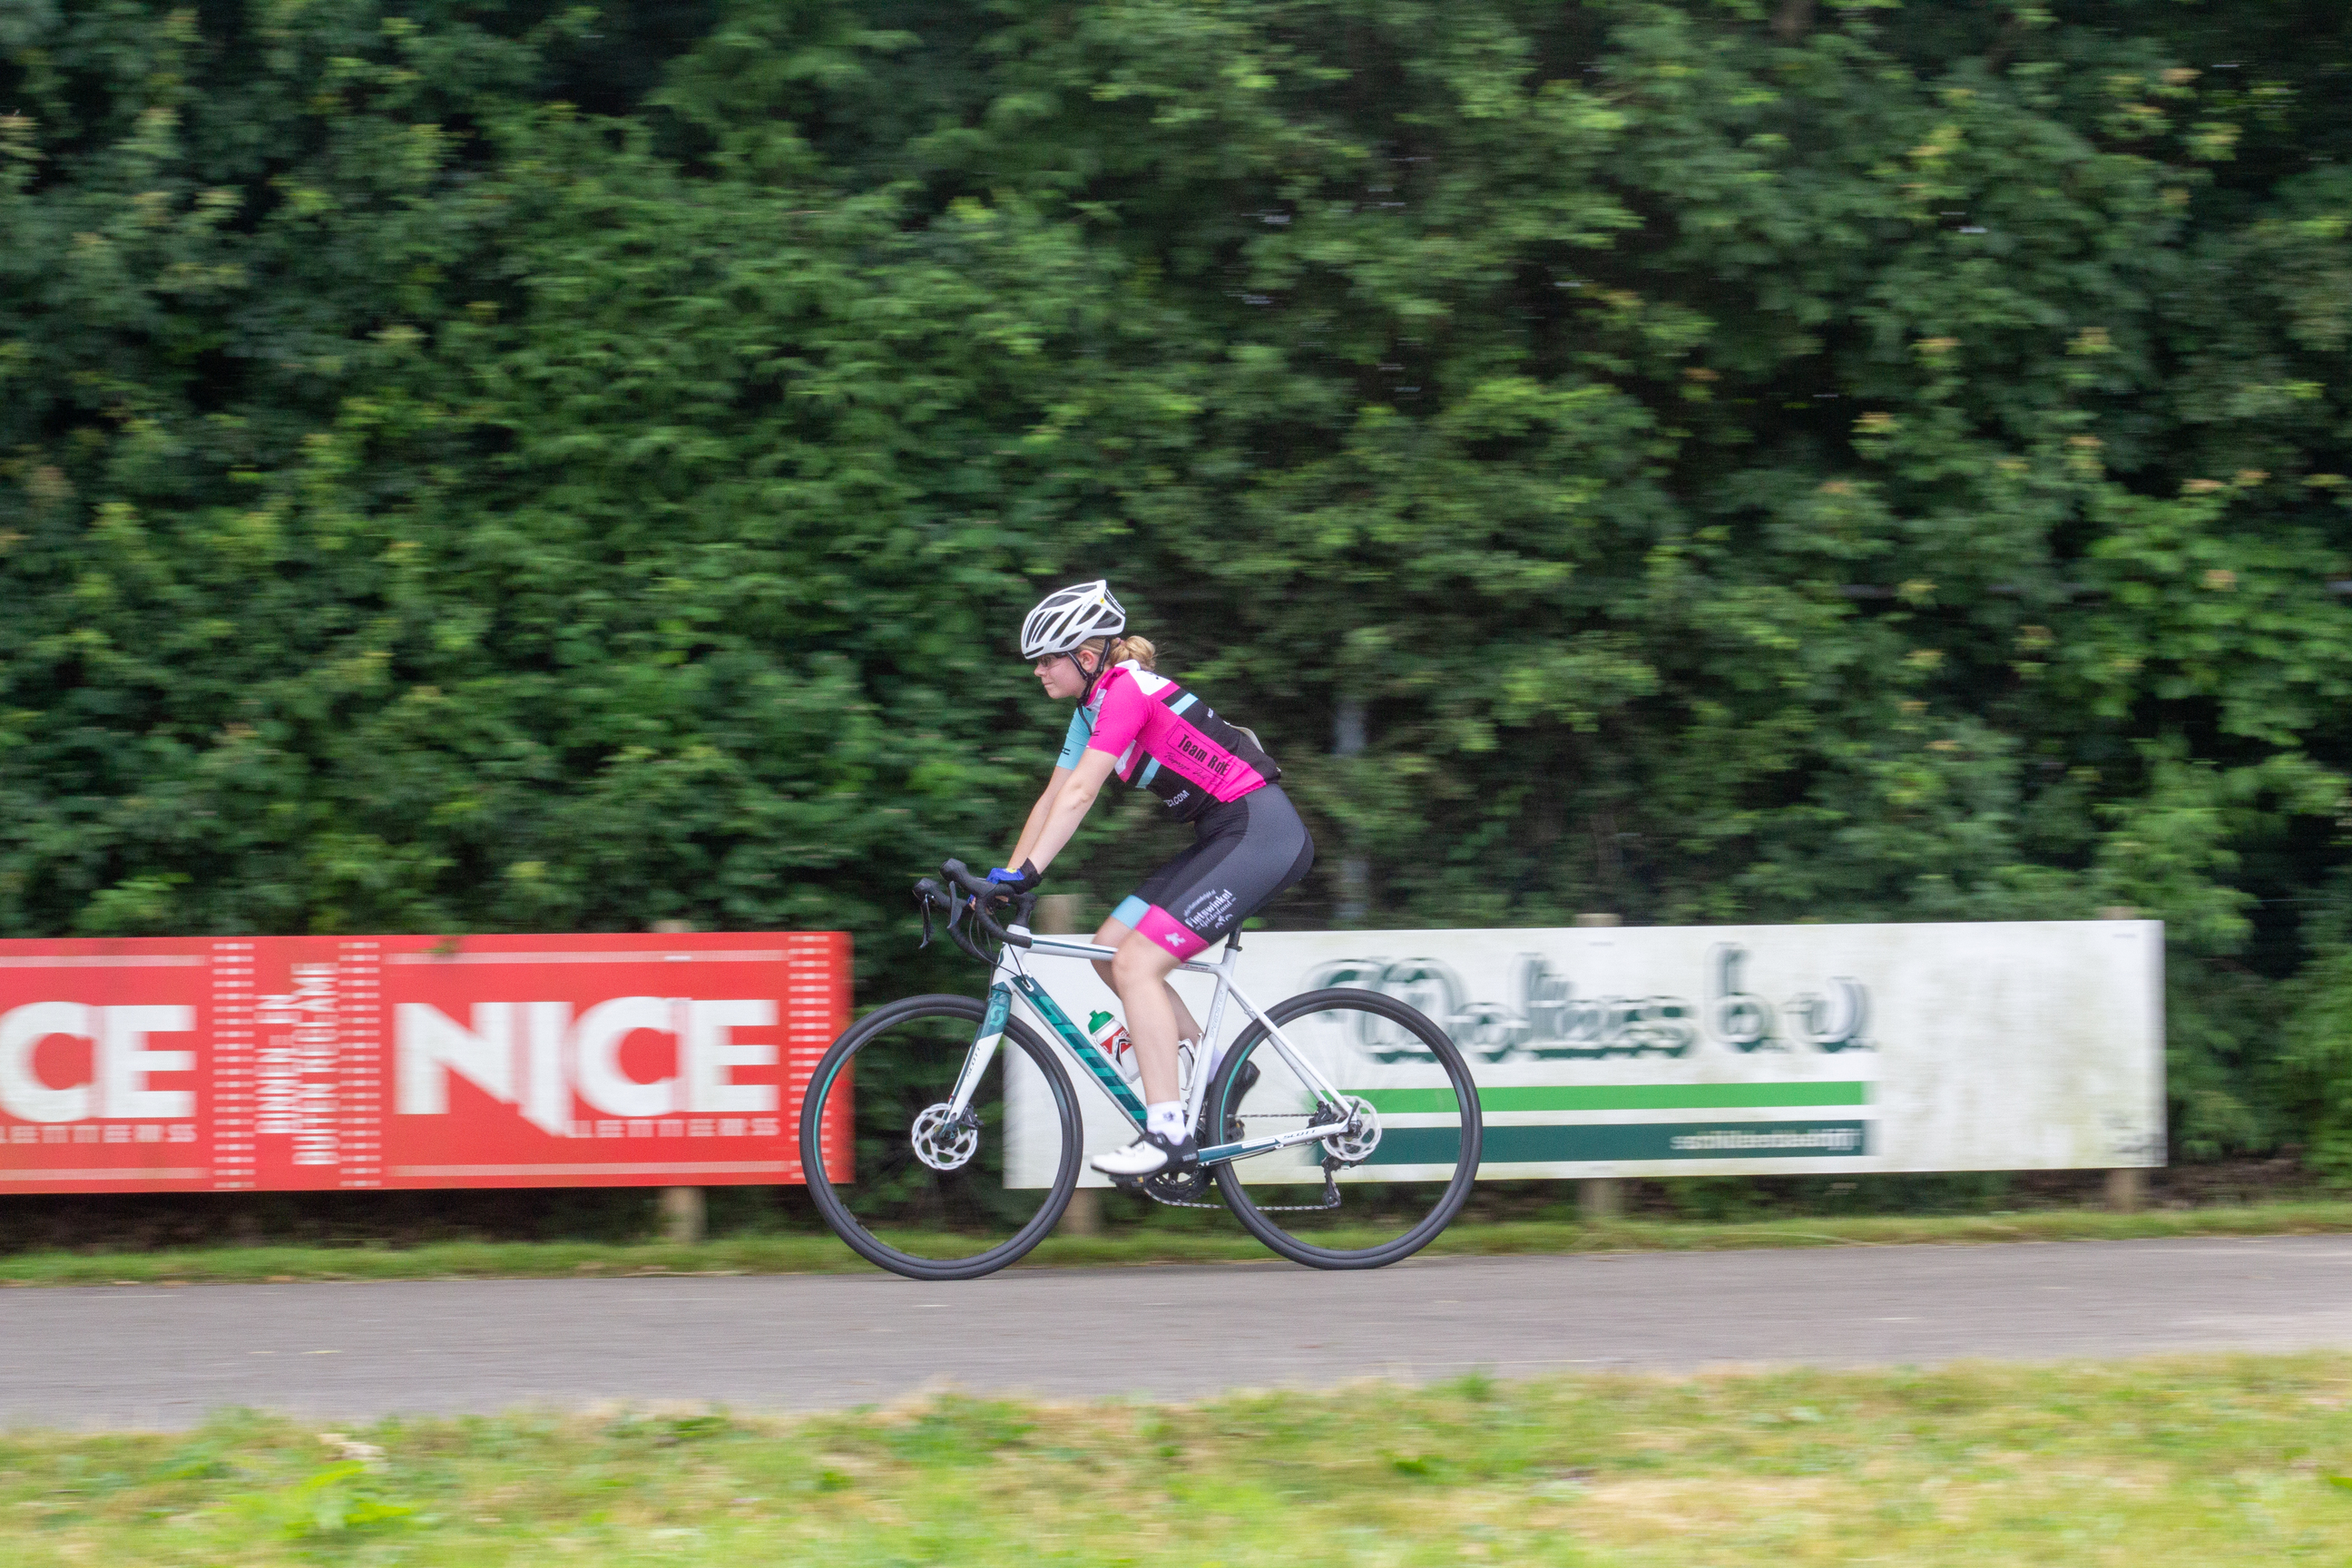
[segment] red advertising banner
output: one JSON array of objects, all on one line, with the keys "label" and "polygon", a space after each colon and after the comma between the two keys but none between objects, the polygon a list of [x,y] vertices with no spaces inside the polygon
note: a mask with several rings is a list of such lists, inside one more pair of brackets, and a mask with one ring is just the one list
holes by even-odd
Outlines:
[{"label": "red advertising banner", "polygon": [[[0,1192],[206,1191],[800,1183],[797,1114],[812,1068],[849,1019],[850,941],[845,933],[714,933],[689,935],[264,937],[0,942]],[[824,1130],[828,1170],[847,1158],[846,1125]]]}]

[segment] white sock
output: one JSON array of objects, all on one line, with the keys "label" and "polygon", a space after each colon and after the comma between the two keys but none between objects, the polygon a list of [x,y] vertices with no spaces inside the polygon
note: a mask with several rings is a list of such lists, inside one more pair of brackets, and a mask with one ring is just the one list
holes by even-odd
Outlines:
[{"label": "white sock", "polygon": [[1146,1130],[1171,1142],[1181,1142],[1186,1131],[1182,1103],[1180,1100],[1150,1104],[1147,1108]]}]

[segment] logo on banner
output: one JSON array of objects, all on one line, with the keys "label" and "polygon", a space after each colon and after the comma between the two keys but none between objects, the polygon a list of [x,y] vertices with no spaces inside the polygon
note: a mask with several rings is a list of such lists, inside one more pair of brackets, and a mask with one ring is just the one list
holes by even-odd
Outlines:
[{"label": "logo on banner", "polygon": [[[1681,996],[1579,995],[1570,978],[1555,973],[1543,953],[1520,953],[1512,963],[1509,996],[1499,1003],[1473,998],[1453,967],[1433,957],[1345,959],[1320,966],[1309,980],[1310,986],[1355,986],[1379,991],[1408,1003],[1440,1025],[1459,1047],[1487,1061],[1685,1057],[1704,1040],[1743,1053],[1804,1047],[1828,1053],[1868,1049],[1869,994],[1860,981],[1843,976],[1831,979],[1825,993],[1801,992],[1778,1005],[1743,988],[1741,972],[1748,954],[1738,943],[1720,942],[1707,956],[1704,1005]],[[1383,1063],[1429,1058],[1429,1053],[1397,1026],[1370,1014],[1356,1014],[1347,1026],[1354,1045]]]},{"label": "logo on banner", "polygon": [[[430,1003],[403,1002],[394,1010],[397,1113],[438,1116],[448,1112],[448,1079],[455,1075],[499,1102],[516,1106],[527,1121],[556,1137],[581,1135],[574,1120],[575,1100],[604,1118],[634,1122],[681,1114],[737,1118],[772,1115],[779,1108],[776,1085],[733,1081],[734,1068],[775,1066],[778,1049],[773,1044],[736,1041],[732,1030],[775,1026],[777,1004],[769,998],[719,1000],[640,995],[611,998],[574,1016],[571,1002],[476,1002],[463,1024]],[[631,1076],[622,1061],[625,1043],[640,1031],[672,1037],[676,1044],[676,1071],[650,1081]]]},{"label": "logo on banner", "polygon": [[[0,941],[0,1191],[235,1191],[793,1182],[802,1178],[794,1113],[806,1069],[847,1020],[849,940],[834,931],[584,934],[230,936]],[[825,1157],[847,1157],[845,1116],[825,1122]]]},{"label": "logo on banner", "polygon": [[8,1134],[12,1142],[184,1142],[194,1140],[195,1092],[191,1089],[152,1087],[153,1075],[193,1072],[196,1058],[194,1050],[157,1050],[148,1044],[152,1036],[188,1033],[194,1028],[194,1010],[185,1005],[96,1005],[68,1001],[37,1001],[0,1013],[0,1110],[22,1124]]}]

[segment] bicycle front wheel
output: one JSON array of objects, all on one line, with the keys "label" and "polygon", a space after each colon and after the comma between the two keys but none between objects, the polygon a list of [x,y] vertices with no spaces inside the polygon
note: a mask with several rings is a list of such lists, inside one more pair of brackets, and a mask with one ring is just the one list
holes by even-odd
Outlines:
[{"label": "bicycle front wheel", "polygon": [[[835,1040],[813,1073],[801,1114],[801,1148],[823,1154],[803,1162],[811,1197],[830,1226],[857,1253],[885,1268],[916,1279],[942,1280],[980,1277],[1016,1261],[1052,1231],[1077,1183],[1082,1133],[1078,1109],[1067,1073],[1040,1038],[1018,1019],[1007,1018],[1003,1036],[961,1121],[945,1114],[971,1046],[987,1011],[982,1000],[953,995],[925,995],[882,1006]],[[1009,1147],[1006,1117],[1016,1102],[1021,1116],[1039,1119],[1055,1140],[1033,1137],[1022,1152]]]},{"label": "bicycle front wheel", "polygon": [[[1268,1009],[1267,1018],[1348,1100],[1355,1119],[1347,1133],[1215,1166],[1221,1197],[1244,1226],[1275,1252],[1301,1264],[1332,1269],[1377,1268],[1410,1257],[1440,1234],[1465,1204],[1479,1163],[1483,1128],[1475,1086],[1460,1051],[1429,1018],[1405,1003],[1373,991],[1341,986],[1296,995]],[[1333,1114],[1255,1021],[1228,1052],[1209,1091],[1203,1120],[1203,1142],[1234,1142],[1304,1127]],[[1379,1087],[1354,1087],[1340,1064],[1381,1065]]]}]

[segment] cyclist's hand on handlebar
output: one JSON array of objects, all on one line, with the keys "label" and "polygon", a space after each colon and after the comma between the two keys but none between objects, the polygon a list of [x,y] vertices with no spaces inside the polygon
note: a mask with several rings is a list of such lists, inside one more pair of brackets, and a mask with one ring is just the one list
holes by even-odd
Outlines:
[{"label": "cyclist's hand on handlebar", "polygon": [[1027,894],[1042,883],[1043,875],[1031,861],[1024,861],[1018,869],[1011,869],[1001,868],[991,870],[988,875],[988,882],[1015,895]]}]

